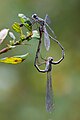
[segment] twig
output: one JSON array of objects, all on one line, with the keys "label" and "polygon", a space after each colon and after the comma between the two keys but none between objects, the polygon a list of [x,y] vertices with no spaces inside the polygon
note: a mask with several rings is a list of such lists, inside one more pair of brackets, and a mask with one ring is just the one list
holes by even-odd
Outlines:
[{"label": "twig", "polygon": [[28,40],[30,37],[31,39],[32,34],[29,35],[25,38],[21,40],[17,41],[15,41],[12,45],[8,44],[7,43],[7,47],[6,47],[1,50],[0,49],[0,54],[2,54],[14,48],[18,45],[21,45],[23,41]]}]

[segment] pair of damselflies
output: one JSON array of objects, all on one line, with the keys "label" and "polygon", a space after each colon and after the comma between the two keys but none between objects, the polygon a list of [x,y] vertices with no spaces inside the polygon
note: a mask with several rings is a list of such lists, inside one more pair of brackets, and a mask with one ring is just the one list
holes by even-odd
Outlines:
[{"label": "pair of damselflies", "polygon": [[[52,30],[48,24],[50,23],[50,20],[47,14],[45,17],[45,19],[43,19],[37,16],[37,14],[33,14],[31,18],[31,23],[33,23],[29,25],[33,26],[36,22],[37,23],[41,26],[39,26],[39,31],[40,37],[38,46],[37,50],[34,64],[36,68],[39,72],[46,73],[47,71],[47,79],[46,94],[46,107],[47,111],[51,111],[52,109],[53,108],[54,108],[53,96],[52,83],[51,73],[52,71],[52,64],[59,64],[64,58],[64,49],[63,47],[58,40],[57,40],[53,30]],[[42,39],[41,41],[42,37],[42,34],[44,34],[44,44],[47,51],[49,50],[50,46],[50,39],[54,40],[60,47],[62,50],[62,56],[58,61],[54,61],[53,58],[54,57],[48,57],[45,61],[45,58],[43,63],[40,63],[41,66],[44,62],[45,65],[45,69],[43,70],[40,69],[38,64],[37,63],[37,62],[39,58],[41,46]],[[48,34],[46,27],[47,26],[54,36],[53,38],[50,34]],[[25,23],[27,26],[26,22],[27,24],[27,17],[25,17],[24,15],[22,16],[24,21],[23,24]]]},{"label": "pair of damselflies", "polygon": [[[48,34],[47,30],[46,29],[46,25],[47,25],[49,29],[50,29],[53,34],[54,34],[54,32],[49,26],[47,23],[49,20],[49,18],[47,14],[45,18],[46,19],[43,19],[39,17],[35,14],[34,15],[33,13],[32,18],[34,21],[34,23],[39,23],[40,25],[39,30],[40,34],[40,38],[37,50],[34,64],[38,71],[44,73],[48,72],[47,73],[47,78],[46,93],[46,110],[50,112],[53,108],[54,109],[53,93],[52,84],[52,79],[51,75],[52,69],[52,64],[54,64],[55,65],[60,63],[64,58],[64,48],[63,47],[58,40],[57,40]],[[44,33],[44,44],[46,48],[46,50],[49,50],[50,44],[50,38],[56,42],[57,44],[58,42],[58,44],[62,50],[62,56],[58,61],[54,61],[53,57],[49,57],[46,59],[44,59],[44,62],[39,64],[38,66],[37,62],[39,57],[40,51],[41,47],[40,49],[41,45],[42,33]],[[38,67],[43,64],[45,64],[45,68],[46,69],[42,70]]]}]

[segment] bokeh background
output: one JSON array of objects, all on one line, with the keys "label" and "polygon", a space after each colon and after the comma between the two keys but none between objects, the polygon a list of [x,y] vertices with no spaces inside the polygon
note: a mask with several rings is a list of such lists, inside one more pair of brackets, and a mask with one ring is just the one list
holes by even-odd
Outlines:
[{"label": "bokeh background", "polygon": [[[54,66],[53,67],[52,77],[53,81],[53,85],[55,104],[55,109],[51,114],[46,112],[45,105],[46,80],[46,74],[42,74],[37,71],[34,66],[34,60],[38,42],[37,40],[33,40],[29,42],[31,46],[20,46],[13,50],[8,52],[8,53],[1,55],[1,57],[23,54],[27,53],[25,52],[30,52],[30,54],[27,59],[27,60],[20,64],[16,65],[15,65],[0,63],[0,120],[80,120],[80,0],[0,0],[0,29],[7,28],[8,28],[12,31],[11,25],[12,27],[12,25],[15,21],[20,22],[18,17],[17,16],[18,13],[23,13],[28,16],[30,16],[34,13],[37,13],[40,17],[44,18],[47,12],[51,20],[51,25],[50,25],[53,30],[53,27],[57,37],[57,38],[64,47],[65,49],[65,58],[63,62],[58,65]],[[55,60],[59,59],[60,55],[61,57],[61,52],[57,45],[51,41],[51,45],[50,52],[46,53],[44,46],[42,48],[42,55],[45,57],[49,55],[50,56],[54,56]],[[0,47],[0,49],[5,46],[5,44],[9,41],[8,37]],[[15,31],[14,34],[16,34]]]}]

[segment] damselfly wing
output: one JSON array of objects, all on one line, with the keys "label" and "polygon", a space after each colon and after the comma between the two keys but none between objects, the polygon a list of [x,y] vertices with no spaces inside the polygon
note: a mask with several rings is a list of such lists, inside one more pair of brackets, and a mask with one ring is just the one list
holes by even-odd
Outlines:
[{"label": "damselfly wing", "polygon": [[48,15],[46,14],[45,18],[45,22],[46,26],[47,26],[54,36],[56,39],[56,36],[54,32],[48,24],[52,23],[51,22],[51,21]]},{"label": "damselfly wing", "polygon": [[49,50],[50,46],[50,39],[47,31],[45,25],[44,26],[44,44],[47,51]]}]

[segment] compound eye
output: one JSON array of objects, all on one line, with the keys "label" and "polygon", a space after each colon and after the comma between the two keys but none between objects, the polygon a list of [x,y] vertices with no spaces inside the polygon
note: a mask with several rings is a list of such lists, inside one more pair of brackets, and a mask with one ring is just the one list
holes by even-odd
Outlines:
[{"label": "compound eye", "polygon": [[53,58],[51,58],[51,61],[53,61]]},{"label": "compound eye", "polygon": [[32,17],[33,18],[37,18],[37,14],[33,14]]}]

